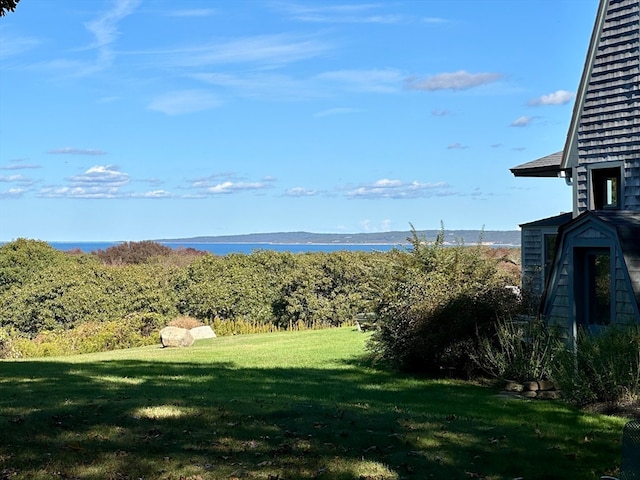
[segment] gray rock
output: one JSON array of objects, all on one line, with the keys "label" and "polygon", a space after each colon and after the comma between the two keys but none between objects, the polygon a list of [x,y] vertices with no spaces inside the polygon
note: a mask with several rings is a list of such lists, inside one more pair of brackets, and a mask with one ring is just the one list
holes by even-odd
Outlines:
[{"label": "gray rock", "polygon": [[522,392],[524,389],[523,385],[519,383],[510,381],[506,383],[505,390],[505,391],[510,392]]},{"label": "gray rock", "polygon": [[160,332],[161,342],[164,347],[185,347],[192,346],[194,342],[194,339],[189,330],[182,328],[170,326],[163,328]]},{"label": "gray rock", "polygon": [[216,338],[216,334],[215,333],[210,326],[202,326],[198,327],[195,327],[189,330],[194,340]]}]

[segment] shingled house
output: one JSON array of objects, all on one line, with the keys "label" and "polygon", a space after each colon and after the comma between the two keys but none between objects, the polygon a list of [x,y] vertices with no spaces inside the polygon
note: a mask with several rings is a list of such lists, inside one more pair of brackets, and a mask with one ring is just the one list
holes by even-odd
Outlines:
[{"label": "shingled house", "polygon": [[521,225],[522,247],[523,287],[541,296],[540,314],[550,322],[566,327],[568,335],[574,338],[579,325],[594,333],[609,325],[640,323],[640,0],[600,0],[597,15],[565,145],[564,150],[510,169],[516,177],[561,177],[572,189],[573,204],[570,212]]}]

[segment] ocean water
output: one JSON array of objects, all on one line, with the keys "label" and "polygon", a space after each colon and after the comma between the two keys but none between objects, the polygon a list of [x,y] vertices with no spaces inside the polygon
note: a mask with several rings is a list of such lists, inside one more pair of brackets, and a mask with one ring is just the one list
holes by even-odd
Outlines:
[{"label": "ocean water", "polygon": [[[158,242],[174,249],[191,248],[221,256],[233,253],[248,254],[258,250],[265,250],[296,253],[317,252],[352,251],[364,251],[368,252],[379,251],[388,251],[394,248],[404,248],[400,245],[382,244],[286,244],[264,243],[201,243],[179,242]],[[53,247],[61,251],[78,250],[88,253],[99,250],[103,250],[119,244],[119,242],[47,242]]]}]

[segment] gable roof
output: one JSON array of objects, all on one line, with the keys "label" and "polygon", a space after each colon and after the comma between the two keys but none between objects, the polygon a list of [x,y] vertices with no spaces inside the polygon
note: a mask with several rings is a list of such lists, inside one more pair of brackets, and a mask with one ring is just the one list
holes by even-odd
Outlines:
[{"label": "gable roof", "polygon": [[640,152],[640,103],[640,0],[601,0],[598,10],[565,144],[560,168],[564,170],[577,165],[578,157],[599,160],[606,160],[620,155],[637,156]]},{"label": "gable roof", "polygon": [[616,232],[631,282],[637,304],[640,307],[640,212],[617,210],[601,210],[597,211],[586,211],[571,221],[560,227],[559,231],[559,235],[563,235],[565,231],[579,224],[588,222],[601,223],[607,226]]},{"label": "gable roof", "polygon": [[522,228],[526,228],[559,227],[565,224],[571,220],[573,216],[571,212],[567,212],[559,215],[546,218],[522,224],[518,225]]},{"label": "gable roof", "polygon": [[557,152],[552,154],[517,166],[510,169],[511,172],[517,177],[557,177],[561,175],[562,152]]}]

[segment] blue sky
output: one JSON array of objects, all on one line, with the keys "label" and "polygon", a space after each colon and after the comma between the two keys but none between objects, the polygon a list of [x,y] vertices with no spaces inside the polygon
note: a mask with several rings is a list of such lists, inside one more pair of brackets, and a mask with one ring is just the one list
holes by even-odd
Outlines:
[{"label": "blue sky", "polygon": [[519,224],[571,210],[571,189],[560,179],[514,179],[508,168],[562,150],[596,12],[598,0],[313,0],[185,0],[180,2],[165,0],[21,0],[15,12],[0,18],[0,241],[24,237],[51,241],[134,240],[270,232],[350,233],[439,228],[441,220],[447,229],[514,230]]}]

